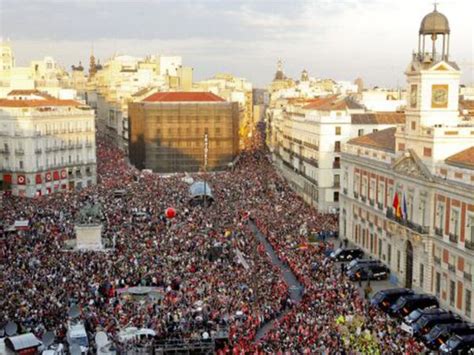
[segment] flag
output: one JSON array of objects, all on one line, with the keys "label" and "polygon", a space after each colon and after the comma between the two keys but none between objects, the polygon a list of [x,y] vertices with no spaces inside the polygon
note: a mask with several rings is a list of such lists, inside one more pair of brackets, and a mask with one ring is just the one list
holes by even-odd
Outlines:
[{"label": "flag", "polygon": [[403,197],[402,208],[401,206],[402,210],[403,219],[407,220],[407,205],[405,193],[403,193]]},{"label": "flag", "polygon": [[398,192],[395,192],[394,198],[392,206],[393,206],[395,216],[400,217],[399,215],[400,207],[400,203],[398,195]]}]

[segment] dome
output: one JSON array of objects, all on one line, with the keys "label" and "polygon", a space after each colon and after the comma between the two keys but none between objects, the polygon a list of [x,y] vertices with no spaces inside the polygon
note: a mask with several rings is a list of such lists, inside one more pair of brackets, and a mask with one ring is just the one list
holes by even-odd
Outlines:
[{"label": "dome", "polygon": [[441,13],[437,11],[436,6],[434,11],[426,15],[423,19],[421,23],[419,33],[420,35],[437,34],[450,34],[449,22],[446,16]]}]

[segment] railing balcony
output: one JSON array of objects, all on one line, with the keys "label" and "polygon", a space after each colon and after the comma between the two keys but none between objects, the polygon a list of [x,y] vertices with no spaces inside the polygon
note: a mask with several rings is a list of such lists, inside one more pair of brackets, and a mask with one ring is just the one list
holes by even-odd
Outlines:
[{"label": "railing balcony", "polygon": [[377,205],[378,209],[383,210],[383,203],[379,202],[377,202]]},{"label": "railing balcony", "polygon": [[0,153],[3,154],[9,154],[10,152],[9,148],[0,148]]},{"label": "railing balcony", "polygon": [[46,147],[45,149],[45,153],[46,151],[47,153],[52,151],[52,147]]},{"label": "railing balcony", "polygon": [[469,250],[474,250],[474,241],[467,241],[466,239],[465,244],[465,248]]},{"label": "railing balcony", "polygon": [[366,196],[361,196],[361,200],[362,202],[366,202],[367,200]]},{"label": "railing balcony", "polygon": [[439,227],[435,227],[435,235],[442,237],[443,237],[443,229]]},{"label": "railing balcony", "polygon": [[340,162],[333,162],[333,169],[340,169]]},{"label": "railing balcony", "polygon": [[67,150],[67,146],[64,145],[60,147],[60,150],[64,151]]},{"label": "railing balcony", "polygon": [[455,270],[455,266],[450,264],[448,264],[448,270],[452,272],[453,272],[457,271]]},{"label": "railing balcony", "polygon": [[335,188],[339,188],[340,186],[340,182],[339,181],[335,181],[333,184],[334,189]]},{"label": "railing balcony", "polygon": [[20,149],[15,149],[15,154],[18,155],[24,155],[25,153],[23,149],[19,148]]},{"label": "railing balcony", "polygon": [[453,243],[457,243],[458,241],[458,236],[456,234],[450,233],[449,234],[449,241]]},{"label": "railing balcony", "polygon": [[434,263],[440,265],[441,263],[441,258],[439,257],[434,256],[433,259],[434,259]]},{"label": "railing balcony", "polygon": [[76,148],[81,149],[83,147],[82,143],[77,143],[76,146]]},{"label": "railing balcony", "polygon": [[69,144],[68,147],[69,150],[71,150],[75,149],[75,145],[73,144]]},{"label": "railing balcony", "polygon": [[42,149],[40,148],[36,148],[35,150],[35,154],[41,154],[42,153]]},{"label": "railing balcony", "polygon": [[465,272],[463,274],[464,279],[468,280],[468,281],[472,282],[472,274]]},{"label": "railing balcony", "polygon": [[369,204],[372,206],[374,206],[375,202],[374,204],[374,199],[370,199],[369,197]]},{"label": "railing balcony", "polygon": [[348,188],[343,188],[343,194],[347,195],[348,190],[346,189]]},{"label": "railing balcony", "polygon": [[92,148],[92,143],[88,142],[86,144],[85,142],[85,147],[88,148]]},{"label": "railing balcony", "polygon": [[353,194],[355,199],[356,197],[356,200],[359,196],[358,192],[354,191]]},{"label": "railing balcony", "polygon": [[405,226],[410,229],[420,234],[429,234],[429,227],[427,226],[422,226],[415,223],[411,221],[403,219],[394,215],[393,210],[392,208],[387,208],[386,215],[387,218],[392,220],[396,222],[401,225]]}]

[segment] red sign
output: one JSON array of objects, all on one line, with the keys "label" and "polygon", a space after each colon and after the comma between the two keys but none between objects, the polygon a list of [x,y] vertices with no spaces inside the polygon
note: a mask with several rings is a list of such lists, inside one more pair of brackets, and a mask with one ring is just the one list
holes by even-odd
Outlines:
[{"label": "red sign", "polygon": [[11,184],[12,182],[12,175],[10,174],[4,174],[3,177],[3,182],[7,184]]},{"label": "red sign", "polygon": [[58,180],[60,179],[59,174],[59,172],[58,171],[54,171],[53,174],[53,176],[54,180]]},{"label": "red sign", "polygon": [[41,174],[36,174],[35,180],[36,184],[41,184],[42,182],[42,178]]},{"label": "red sign", "polygon": [[17,177],[17,181],[18,185],[25,185],[26,181],[26,179],[24,175],[18,175]]},{"label": "red sign", "polygon": [[67,171],[65,170],[61,170],[61,177],[62,179],[66,179],[67,175]]},{"label": "red sign", "polygon": [[45,176],[46,180],[47,181],[51,181],[52,179],[52,177],[51,172],[47,172]]}]

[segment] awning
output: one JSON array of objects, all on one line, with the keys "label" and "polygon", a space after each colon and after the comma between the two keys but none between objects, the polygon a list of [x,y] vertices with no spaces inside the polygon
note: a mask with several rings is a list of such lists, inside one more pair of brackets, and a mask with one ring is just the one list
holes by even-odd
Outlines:
[{"label": "awning", "polygon": [[40,346],[41,344],[40,340],[36,338],[36,336],[32,333],[28,333],[26,334],[19,335],[11,337],[10,337],[5,340],[5,345],[10,349],[14,351],[20,351],[20,350],[32,348]]}]

